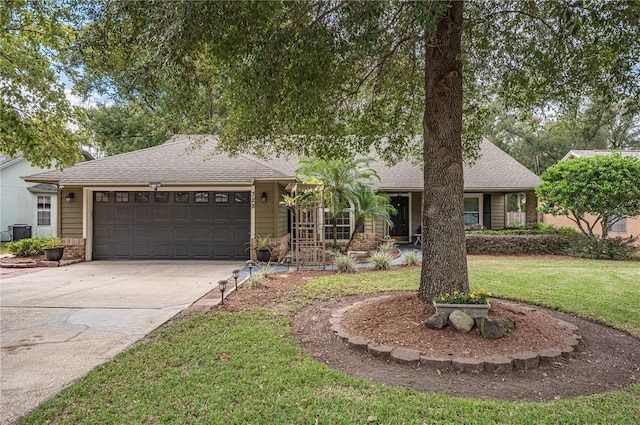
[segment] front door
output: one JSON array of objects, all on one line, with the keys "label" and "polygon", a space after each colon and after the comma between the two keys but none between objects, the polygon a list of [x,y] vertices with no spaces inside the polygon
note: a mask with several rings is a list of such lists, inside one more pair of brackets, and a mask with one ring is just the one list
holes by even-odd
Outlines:
[{"label": "front door", "polygon": [[408,240],[409,236],[409,197],[405,196],[390,196],[390,202],[396,210],[396,214],[392,214],[391,218],[393,225],[389,233],[392,238],[403,240]]}]

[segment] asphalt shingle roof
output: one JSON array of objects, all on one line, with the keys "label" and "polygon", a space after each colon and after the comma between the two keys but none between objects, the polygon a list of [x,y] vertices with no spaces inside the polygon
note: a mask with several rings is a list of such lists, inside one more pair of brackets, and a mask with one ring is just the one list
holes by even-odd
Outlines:
[{"label": "asphalt shingle roof", "polygon": [[[216,138],[211,136],[178,135],[159,146],[78,164],[62,171],[51,171],[29,176],[28,181],[54,183],[68,185],[147,185],[151,182],[160,182],[164,185],[187,185],[252,184],[256,180],[292,180],[298,167],[297,158],[261,160],[244,153],[234,157],[216,151]],[[481,157],[471,166],[464,166],[465,190],[513,191],[530,190],[541,182],[536,175],[490,142],[484,141],[481,146]],[[376,186],[387,191],[398,190],[423,190],[423,174],[421,168],[407,161],[388,167],[380,160],[372,165],[379,172],[382,181]],[[199,143],[201,147],[194,147],[194,142]]]}]

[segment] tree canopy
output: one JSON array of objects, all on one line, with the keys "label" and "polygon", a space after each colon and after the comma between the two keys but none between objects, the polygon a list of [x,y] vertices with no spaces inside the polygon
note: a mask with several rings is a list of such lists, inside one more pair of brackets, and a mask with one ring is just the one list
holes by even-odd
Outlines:
[{"label": "tree canopy", "polygon": [[[640,216],[640,160],[631,156],[622,156],[618,154],[602,155],[569,159],[552,166],[541,175],[542,184],[535,190],[542,204],[540,212],[566,216],[577,224],[582,233],[594,242],[601,238],[606,239],[610,227],[625,216]],[[601,236],[594,231],[598,224],[601,228]]]},{"label": "tree canopy", "polygon": [[81,156],[81,138],[68,128],[75,118],[74,110],[66,98],[64,86],[58,77],[63,70],[64,59],[62,55],[70,48],[75,39],[76,32],[71,23],[75,21],[71,5],[65,1],[51,2],[40,0],[5,0],[0,3],[0,151],[11,156],[21,152],[33,165],[46,167],[52,165],[62,166],[74,164]]},{"label": "tree canopy", "polygon": [[[149,3],[132,0],[95,2],[89,24],[82,29],[74,62],[86,68],[85,78],[77,83],[85,90],[114,88],[118,97],[194,112],[207,127],[215,120],[225,150],[277,156],[282,151],[324,158],[367,154],[372,149],[390,162],[402,157],[422,158],[424,164],[423,261],[419,297],[427,302],[440,292],[468,291],[463,215],[463,151],[472,157],[480,139],[488,102],[500,99],[509,110],[527,112],[546,108],[551,103],[562,109],[585,97],[619,102],[629,111],[639,110],[640,10],[638,1],[585,2],[455,1],[412,1],[206,2],[162,1]],[[189,109],[198,98],[208,108]]]}]

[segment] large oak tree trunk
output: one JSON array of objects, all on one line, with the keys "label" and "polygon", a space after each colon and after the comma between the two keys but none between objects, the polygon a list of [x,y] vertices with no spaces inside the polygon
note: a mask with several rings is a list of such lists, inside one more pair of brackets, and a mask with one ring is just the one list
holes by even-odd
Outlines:
[{"label": "large oak tree trunk", "polygon": [[423,260],[420,286],[418,296],[423,302],[430,302],[440,293],[469,290],[464,229],[462,143],[462,65],[460,60],[461,48],[461,33],[463,17],[463,1],[451,1],[449,9],[439,21],[434,39],[425,39],[425,111],[423,120],[424,130],[424,194],[422,223],[423,245]]}]

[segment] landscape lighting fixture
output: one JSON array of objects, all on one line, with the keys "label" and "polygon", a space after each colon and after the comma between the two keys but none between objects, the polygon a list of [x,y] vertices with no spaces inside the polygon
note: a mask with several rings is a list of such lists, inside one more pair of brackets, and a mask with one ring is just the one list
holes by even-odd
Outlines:
[{"label": "landscape lighting fixture", "polygon": [[236,269],[232,271],[232,276],[235,280],[235,288],[236,292],[238,288],[237,283],[238,285],[238,279],[240,271],[241,270]]},{"label": "landscape lighting fixture", "polygon": [[225,280],[219,280],[218,282],[219,288],[221,292],[221,305],[225,304],[224,303],[224,292],[226,288],[227,281]]},{"label": "landscape lighting fixture", "polygon": [[252,269],[256,264],[253,260],[249,260],[246,263],[246,265],[249,269],[249,273],[251,277],[252,274]]}]

